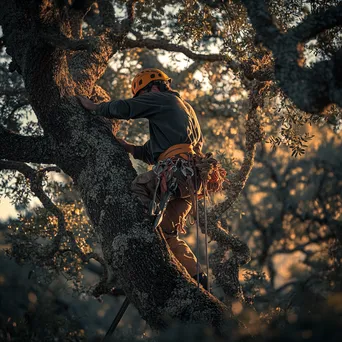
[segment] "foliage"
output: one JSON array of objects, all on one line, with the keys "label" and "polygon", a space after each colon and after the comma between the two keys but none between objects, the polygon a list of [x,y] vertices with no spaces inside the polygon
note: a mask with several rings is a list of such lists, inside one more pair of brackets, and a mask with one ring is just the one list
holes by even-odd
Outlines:
[{"label": "foliage", "polygon": [[[47,253],[49,245],[58,232],[58,223],[56,217],[52,215],[44,208],[35,208],[31,216],[19,216],[18,221],[14,227],[9,226],[9,232],[7,236],[7,242],[11,244],[11,248],[8,252],[9,256],[13,257],[19,263],[29,262],[30,264],[35,265],[35,274],[43,274],[43,278],[39,277],[40,282],[50,283],[56,276],[62,273],[67,280],[73,281],[75,287],[79,292],[81,289],[80,284],[83,277],[82,272],[84,263],[80,256],[73,251],[72,246],[73,242],[65,238],[61,243],[58,253],[52,258],[48,259],[43,257]],[[91,253],[95,245],[93,232],[91,230],[82,205],[78,203],[62,204],[60,207],[66,219],[67,225],[66,229],[73,232],[75,237],[75,241],[79,249],[84,253]],[[40,268],[44,268],[48,273],[44,272],[40,272]]]}]

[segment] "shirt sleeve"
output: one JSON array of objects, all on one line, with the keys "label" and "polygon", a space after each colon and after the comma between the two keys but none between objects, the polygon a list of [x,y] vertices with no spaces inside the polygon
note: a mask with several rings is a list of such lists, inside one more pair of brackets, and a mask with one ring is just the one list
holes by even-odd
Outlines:
[{"label": "shirt sleeve", "polygon": [[152,93],[147,93],[141,95],[134,98],[101,103],[96,110],[97,114],[109,118],[114,118],[127,120],[141,118],[148,118],[153,115],[161,111],[162,104],[159,99]]},{"label": "shirt sleeve", "polygon": [[148,141],[142,146],[134,146],[133,157],[136,159],[138,159],[143,161],[148,164],[154,164],[153,158],[151,153],[149,145],[149,141]]}]

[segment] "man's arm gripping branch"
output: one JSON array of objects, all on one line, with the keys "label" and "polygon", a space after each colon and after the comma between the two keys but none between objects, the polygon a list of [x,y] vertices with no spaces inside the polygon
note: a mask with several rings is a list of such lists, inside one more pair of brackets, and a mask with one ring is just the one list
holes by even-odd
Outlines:
[{"label": "man's arm gripping branch", "polygon": [[126,152],[132,154],[133,156],[134,152],[134,149],[135,145],[128,143],[124,140],[122,139],[118,139],[117,137],[118,142],[122,145]]},{"label": "man's arm gripping branch", "polygon": [[100,106],[89,99],[85,97],[81,96],[77,96],[77,98],[80,102],[82,106],[86,109],[90,111],[96,111],[98,108]]},{"label": "man's arm gripping branch", "polygon": [[[77,96],[77,97],[81,104],[84,108],[90,111],[95,111],[99,108],[99,104],[97,104],[90,100],[86,98],[81,96]],[[127,153],[134,154],[134,145],[132,144],[127,143],[125,140],[116,138],[118,141],[123,147]]]}]

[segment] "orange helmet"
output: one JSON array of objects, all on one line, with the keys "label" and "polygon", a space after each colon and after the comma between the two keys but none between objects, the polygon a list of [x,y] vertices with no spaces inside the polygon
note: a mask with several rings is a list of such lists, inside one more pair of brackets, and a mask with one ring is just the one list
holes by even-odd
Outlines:
[{"label": "orange helmet", "polygon": [[171,78],[167,76],[164,72],[158,69],[154,68],[148,68],[150,69],[145,69],[139,72],[134,78],[132,82],[131,88],[132,90],[133,96],[134,98],[141,89],[142,89],[151,82],[156,80],[171,81]]}]

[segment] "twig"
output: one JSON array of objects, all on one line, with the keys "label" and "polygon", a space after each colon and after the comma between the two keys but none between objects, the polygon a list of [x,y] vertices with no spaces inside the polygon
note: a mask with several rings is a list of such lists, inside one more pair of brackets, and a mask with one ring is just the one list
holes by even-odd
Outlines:
[{"label": "twig", "polygon": [[193,60],[198,60],[212,62],[221,61],[227,63],[231,69],[237,71],[239,66],[237,62],[234,61],[226,55],[220,54],[198,54],[193,52],[189,49],[184,46],[171,43],[165,39],[150,39],[146,38],[146,39],[133,40],[127,38],[123,44],[123,48],[135,48],[160,49],[167,51],[174,52],[178,52],[182,53]]}]

